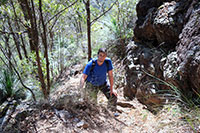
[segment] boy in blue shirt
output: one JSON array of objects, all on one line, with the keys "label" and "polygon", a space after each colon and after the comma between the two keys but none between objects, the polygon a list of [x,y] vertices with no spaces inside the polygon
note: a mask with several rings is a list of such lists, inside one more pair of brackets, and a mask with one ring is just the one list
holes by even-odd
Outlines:
[{"label": "boy in blue shirt", "polygon": [[[83,87],[84,83],[85,82],[86,82],[85,91],[85,95],[90,98],[90,100],[96,103],[97,103],[97,95],[100,89],[100,92],[101,90],[108,100],[108,107],[112,109],[115,109],[117,100],[117,95],[114,91],[113,93],[113,67],[112,62],[110,58],[107,58],[107,52],[105,48],[100,48],[98,51],[98,58],[93,59],[88,62],[83,72],[80,83],[81,88]],[[107,74],[108,72],[109,84],[107,81]]]}]

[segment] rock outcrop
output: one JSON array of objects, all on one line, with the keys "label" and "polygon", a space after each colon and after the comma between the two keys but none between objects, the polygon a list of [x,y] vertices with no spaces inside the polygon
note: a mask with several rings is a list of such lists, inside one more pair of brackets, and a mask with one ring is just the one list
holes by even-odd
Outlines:
[{"label": "rock outcrop", "polygon": [[178,0],[174,1],[170,0],[141,0],[138,4],[136,9],[138,18],[134,32],[136,38],[148,45],[158,46],[161,45],[166,45],[166,47],[171,48],[175,47],[179,39],[179,34],[181,33],[184,23],[184,17],[191,2],[191,0]]},{"label": "rock outcrop", "polygon": [[131,99],[132,99],[136,96],[140,102],[151,106],[155,104],[157,105],[162,103],[163,102],[164,102],[162,98],[154,97],[157,95],[155,95],[159,90],[159,88],[163,88],[163,85],[157,81],[158,80],[153,77],[156,77],[161,79],[163,78],[162,71],[160,67],[162,62],[159,61],[162,59],[162,53],[158,50],[152,50],[149,48],[133,42],[132,42],[128,44],[127,49],[127,57],[126,57],[124,62],[126,65],[125,70],[126,68],[126,85],[124,89],[124,95]]},{"label": "rock outcrop", "polygon": [[[134,31],[134,41],[129,43],[126,48],[126,55],[124,63],[126,71],[126,85],[124,91],[125,96],[131,99],[137,97],[139,101],[147,105],[158,105],[165,102],[166,97],[173,99],[174,95],[185,95],[190,94],[191,97],[195,98],[200,92],[200,2],[197,0],[140,0],[136,7],[138,19]],[[167,95],[165,94],[171,90],[171,95]]]},{"label": "rock outcrop", "polygon": [[192,91],[196,93],[191,93],[190,97],[196,98],[195,95],[200,94],[200,2],[197,0],[193,0],[193,1],[190,7],[187,12],[185,19],[188,20],[183,29],[181,34],[180,35],[178,44],[177,48],[178,62],[179,66],[178,67],[178,72],[181,76],[181,80],[186,82],[181,88],[185,90],[185,95],[189,95],[187,93]]}]

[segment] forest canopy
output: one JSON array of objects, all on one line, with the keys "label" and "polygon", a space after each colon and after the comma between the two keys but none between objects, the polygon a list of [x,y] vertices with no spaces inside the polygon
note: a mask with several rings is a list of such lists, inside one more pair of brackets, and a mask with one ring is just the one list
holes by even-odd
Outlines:
[{"label": "forest canopy", "polygon": [[[51,0],[0,0],[0,19],[1,17],[0,26],[0,65],[1,71],[0,76],[5,85],[11,83],[10,87],[10,94],[12,89],[24,89],[35,99],[42,94],[46,100],[51,92],[51,88],[57,76],[63,72],[67,68],[75,64],[82,62],[83,59],[89,59],[95,56],[96,50],[100,47],[106,46],[109,41],[115,40],[121,38],[133,37],[133,28],[136,17],[135,8],[137,1],[127,0],[61,0],[57,1]],[[11,78],[3,80],[7,76]],[[5,88],[1,92],[7,92]],[[16,85],[14,82],[18,83],[15,87],[12,85]],[[34,96],[36,92],[38,96]]]}]

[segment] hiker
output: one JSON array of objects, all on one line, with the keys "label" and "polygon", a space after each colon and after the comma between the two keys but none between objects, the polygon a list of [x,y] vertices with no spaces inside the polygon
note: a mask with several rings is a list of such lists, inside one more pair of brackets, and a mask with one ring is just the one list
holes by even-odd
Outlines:
[{"label": "hiker", "polygon": [[[118,94],[113,91],[113,67],[112,62],[110,58],[107,58],[107,52],[105,48],[100,48],[98,51],[98,57],[91,60],[86,65],[82,75],[80,83],[80,87],[83,88],[84,82],[86,82],[85,91],[84,89],[85,98],[87,97],[91,101],[94,103],[97,103],[97,95],[100,89],[100,91],[105,95],[108,100],[108,108],[111,109],[116,109],[117,95]],[[109,83],[107,80],[107,72],[108,73]]]}]

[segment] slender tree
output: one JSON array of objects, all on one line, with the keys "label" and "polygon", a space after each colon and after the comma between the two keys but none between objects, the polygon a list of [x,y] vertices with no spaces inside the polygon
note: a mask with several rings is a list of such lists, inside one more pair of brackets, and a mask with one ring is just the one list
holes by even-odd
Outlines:
[{"label": "slender tree", "polygon": [[[28,25],[26,25],[27,30],[28,34],[29,40],[31,51],[35,51],[36,56],[37,68],[39,80],[41,84],[42,91],[45,99],[49,98],[48,97],[48,89],[47,89],[49,85],[46,85],[44,77],[44,72],[42,70],[40,53],[39,44],[39,38],[38,25],[36,20],[37,20],[36,16],[35,7],[33,0],[27,1],[29,0],[18,0],[19,3],[22,9],[24,16],[25,20],[28,22],[30,22],[30,26]],[[46,43],[45,45],[46,41],[44,37],[46,35],[43,35],[43,43],[47,49]],[[39,0],[39,6],[41,4]],[[47,61],[47,67],[49,64]],[[45,57],[48,58],[48,56]],[[50,69],[46,70],[49,71],[49,70]],[[48,61],[48,59],[46,60]],[[49,80],[49,77],[48,78]]]},{"label": "slender tree", "polygon": [[87,16],[87,32],[88,46],[88,62],[91,58],[92,51],[91,48],[91,24],[90,20],[91,22],[90,17],[90,0],[85,1],[85,0],[84,0]]},{"label": "slender tree", "polygon": [[[17,31],[21,31],[20,25],[18,21],[20,19],[17,14],[16,11],[15,4],[14,6],[13,0],[10,1],[11,5],[11,6],[13,10],[14,15],[14,19],[15,23],[14,22]],[[24,36],[20,33],[21,34],[16,34],[17,36],[18,43],[20,39],[21,40],[23,52],[24,52],[24,55],[27,59],[28,57],[26,47],[23,37]]]},{"label": "slender tree", "polygon": [[16,46],[19,57],[20,60],[22,60],[22,56],[20,48],[20,43],[19,45],[20,41],[19,43],[19,38],[18,34],[16,34],[14,33],[12,25],[9,17],[8,18],[8,23],[10,31],[12,34],[12,35],[15,45]]},{"label": "slender tree", "polygon": [[[39,0],[38,3],[38,9],[39,16],[36,15],[35,6],[36,5],[33,0],[18,0],[24,15],[24,18],[28,24],[24,24],[27,30],[31,51],[35,52],[37,65],[37,71],[43,94],[45,99],[46,99],[49,97],[50,91],[50,74],[48,50],[49,49],[48,44],[48,33],[52,33],[53,25],[47,29],[48,25],[54,18],[58,18],[60,14],[68,8],[75,4],[77,1],[68,6],[57,13],[48,20],[45,22],[42,5],[43,7],[42,0]],[[42,70],[42,63],[41,65],[42,60],[40,56],[40,52],[44,50],[41,49],[44,48],[45,67],[47,69]],[[42,48],[40,45],[41,43],[43,46]],[[57,19],[53,22],[56,23]],[[52,34],[49,35],[52,37]],[[35,21],[38,20],[40,21]]]},{"label": "slender tree", "polygon": [[[116,4],[117,0],[106,10],[105,11],[103,7],[102,6],[103,12],[104,13],[102,13],[92,20],[91,19],[90,3],[90,0],[83,0],[83,1],[85,5],[86,12],[87,18],[87,32],[88,48],[88,62],[91,58],[92,53],[91,46],[91,26],[99,19],[103,16],[109,11],[110,11],[115,4]],[[97,3],[99,3],[98,1]]]},{"label": "slender tree", "polygon": [[47,91],[46,93],[48,93],[45,95],[49,96],[50,92],[50,76],[49,71],[50,73],[49,69],[49,65],[48,52],[47,38],[46,27],[43,16],[42,6],[42,2],[43,1],[39,0],[39,4],[40,18],[42,25],[43,32],[42,35],[42,40],[44,47],[44,54],[46,61],[46,65],[47,79]]}]

